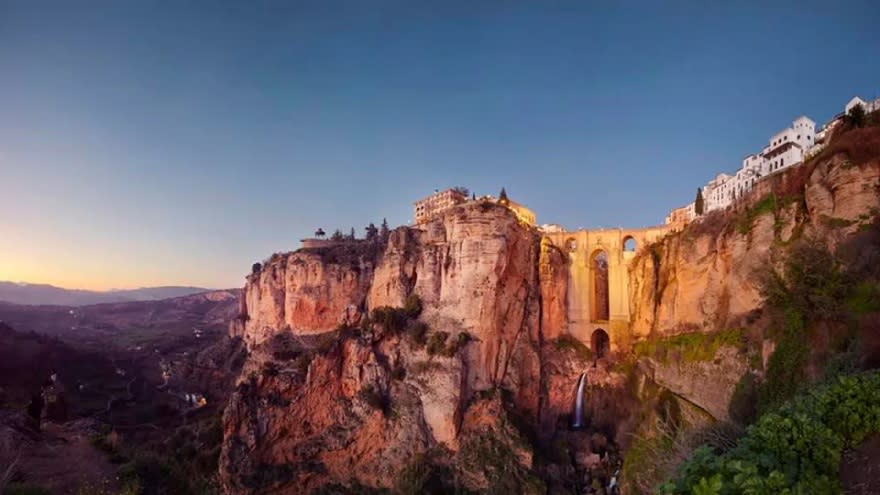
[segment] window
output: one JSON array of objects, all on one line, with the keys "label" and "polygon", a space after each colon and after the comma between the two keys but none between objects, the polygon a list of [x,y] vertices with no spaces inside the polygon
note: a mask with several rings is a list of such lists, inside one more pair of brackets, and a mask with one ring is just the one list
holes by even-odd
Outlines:
[{"label": "window", "polygon": [[784,159],[780,159],[780,166],[784,166]]},{"label": "window", "polygon": [[801,136],[802,135],[797,135],[797,139],[800,140]]}]

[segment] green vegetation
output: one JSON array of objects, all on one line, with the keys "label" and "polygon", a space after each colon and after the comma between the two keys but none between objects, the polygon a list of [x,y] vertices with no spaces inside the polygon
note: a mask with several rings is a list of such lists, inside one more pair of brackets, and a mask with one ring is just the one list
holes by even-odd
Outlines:
[{"label": "green vegetation", "polygon": [[423,308],[421,300],[417,294],[410,294],[406,299],[404,305],[403,310],[407,317],[411,319],[415,319],[419,317],[421,313]]},{"label": "green vegetation", "polygon": [[832,383],[801,396],[783,406],[776,412],[765,414],[751,427],[735,448],[721,454],[708,446],[697,449],[688,461],[679,467],[677,477],[660,488],[662,494],[692,494],[721,495],[745,493],[758,495],[767,494],[831,494],[840,493],[837,477],[842,451],[858,444],[869,434],[880,430],[880,373],[874,372],[858,375],[839,377]]},{"label": "green vegetation", "polygon": [[695,206],[695,211],[696,215],[702,215],[704,212],[704,200],[701,188],[698,188],[694,204]]},{"label": "green vegetation", "polygon": [[433,356],[444,353],[446,342],[449,336],[448,332],[438,331],[433,333],[428,337],[427,344],[427,353],[431,356]]},{"label": "green vegetation", "polygon": [[401,470],[395,483],[394,493],[401,495],[440,495],[450,493],[466,493],[460,488],[455,486],[453,474],[448,466],[442,465],[438,461],[441,456],[441,452],[429,452],[418,456]]},{"label": "green vegetation", "polygon": [[421,321],[410,321],[407,326],[406,333],[410,340],[416,348],[423,348],[427,342],[427,335],[429,328],[427,324]]},{"label": "green vegetation", "polygon": [[853,314],[858,315],[880,311],[880,284],[874,282],[866,281],[855,285],[845,302],[847,310]]},{"label": "green vegetation", "polygon": [[577,356],[586,361],[592,360],[592,351],[583,343],[570,334],[562,334],[553,341],[553,345],[556,350],[567,352],[573,352]]},{"label": "green vegetation", "polygon": [[731,346],[743,350],[746,344],[742,329],[731,329],[713,333],[704,333],[696,332],[677,335],[663,339],[654,339],[636,343],[632,349],[637,357],[647,357],[667,362],[676,355],[683,362],[713,361],[718,350],[723,346]]},{"label": "green vegetation", "polygon": [[771,193],[766,196],[747,209],[744,213],[739,216],[736,221],[736,231],[743,235],[747,235],[751,230],[754,220],[761,215],[768,213],[773,213],[776,211],[777,203],[776,195]]},{"label": "green vegetation", "polygon": [[824,224],[830,228],[845,228],[851,226],[857,222],[854,220],[850,220],[842,218],[835,217],[831,217],[826,215],[821,215],[820,219]]},{"label": "green vegetation", "polygon": [[[217,472],[223,434],[221,415],[176,428],[172,435],[158,443],[126,443],[121,435],[113,431],[90,438],[93,445],[107,453],[111,462],[121,465],[118,475],[122,487],[121,491],[112,495],[195,494],[207,495],[220,493]],[[83,486],[76,495],[111,495],[102,487]]]},{"label": "green vegetation", "polygon": [[522,439],[514,432],[504,435],[504,440],[497,434],[493,432],[482,432],[472,434],[465,437],[462,442],[459,453],[463,465],[477,467],[483,472],[489,484],[487,493],[506,494],[510,493],[529,494],[546,494],[546,488],[541,480],[522,465],[519,458],[506,440],[516,443],[523,443]]},{"label": "green vegetation", "polygon": [[460,332],[452,342],[446,343],[449,339],[449,332],[438,331],[431,334],[427,340],[427,352],[430,356],[441,355],[447,357],[453,357],[473,339],[470,334],[466,332]]}]

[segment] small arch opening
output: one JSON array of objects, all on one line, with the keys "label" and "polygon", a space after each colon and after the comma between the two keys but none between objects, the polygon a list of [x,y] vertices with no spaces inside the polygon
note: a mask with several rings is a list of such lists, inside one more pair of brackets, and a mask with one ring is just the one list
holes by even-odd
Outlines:
[{"label": "small arch opening", "polygon": [[635,252],[637,248],[637,243],[635,239],[631,236],[627,236],[624,240],[624,244],[623,244],[625,252]]},{"label": "small arch opening", "polygon": [[573,238],[568,238],[565,242],[566,249],[571,253],[575,252],[577,248],[577,243],[575,239]]},{"label": "small arch opening", "polygon": [[610,339],[608,334],[601,328],[594,331],[591,336],[591,348],[595,359],[601,359],[607,357],[610,352]]}]

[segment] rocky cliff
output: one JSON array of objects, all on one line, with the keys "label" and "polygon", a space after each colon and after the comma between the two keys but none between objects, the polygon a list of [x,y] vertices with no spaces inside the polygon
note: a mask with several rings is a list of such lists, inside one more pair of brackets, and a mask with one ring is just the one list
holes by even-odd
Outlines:
[{"label": "rocky cliff", "polygon": [[[457,461],[479,454],[488,442],[510,443],[513,437],[489,439],[486,432],[511,429],[500,410],[511,411],[523,425],[536,425],[542,413],[554,418],[570,409],[571,393],[542,395],[544,327],[554,327],[552,338],[563,327],[565,288],[558,280],[566,274],[565,258],[505,208],[488,202],[473,202],[455,209],[418,228],[399,228],[386,240],[304,250],[274,256],[246,281],[241,315],[232,326],[232,333],[244,339],[251,354],[225,415],[226,436],[220,472],[228,493],[296,493],[329,483],[378,487],[392,485],[408,465],[440,449],[448,454],[442,464],[455,471]],[[456,471],[463,483],[476,489],[505,481],[491,472],[476,472],[472,469]],[[503,450],[515,453],[520,479],[526,484],[533,469],[530,449],[509,444]],[[420,311],[407,313],[402,309],[417,299]]]},{"label": "rocky cliff", "polygon": [[[480,200],[461,205],[418,227],[396,229],[385,239],[358,241],[274,255],[247,278],[240,310],[229,331],[244,341],[249,354],[224,417],[225,438],[220,463],[221,479],[228,494],[307,493],[319,488],[344,492],[394,488],[401,493],[445,492],[460,488],[497,493],[541,493],[578,489],[611,476],[598,454],[615,451],[643,421],[677,401],[687,423],[727,419],[729,402],[742,376],[765,366],[774,346],[766,339],[747,349],[723,336],[746,334],[738,328],[761,326],[763,300],[759,288],[760,273],[779,264],[791,244],[812,238],[835,249],[875,225],[880,206],[880,152],[859,160],[833,149],[816,160],[765,179],[731,210],[713,214],[640,250],[629,265],[631,336],[644,343],[685,335],[666,347],[662,358],[627,350],[595,363],[587,348],[567,335],[569,257],[501,206]],[[569,431],[576,382],[583,373],[588,385],[585,400],[589,431]],[[718,338],[696,339],[690,337],[723,330]],[[708,347],[694,352],[693,341]]]},{"label": "rocky cliff", "polygon": [[826,243],[833,249],[850,235],[869,226],[880,210],[878,187],[880,183],[880,161],[876,158],[855,164],[844,153],[838,153],[777,174],[758,183],[753,191],[729,211],[710,214],[700,222],[641,251],[631,266],[632,331],[636,336],[667,335],[691,331],[712,331],[746,324],[758,315],[762,302],[759,287],[760,274],[779,261],[786,246],[799,239],[808,238]]}]

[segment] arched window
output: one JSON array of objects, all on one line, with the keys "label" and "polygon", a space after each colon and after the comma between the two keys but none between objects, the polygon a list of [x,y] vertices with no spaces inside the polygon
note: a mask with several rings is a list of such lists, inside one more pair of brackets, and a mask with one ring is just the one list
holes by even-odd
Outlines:
[{"label": "arched window", "polygon": [[637,244],[634,238],[630,236],[629,236],[624,239],[624,251],[627,252],[635,252],[637,248]]},{"label": "arched window", "polygon": [[609,306],[609,276],[608,257],[606,252],[599,250],[593,254],[590,266],[591,266],[593,296],[592,301],[592,316],[593,321],[605,321],[609,320],[610,309]]}]

